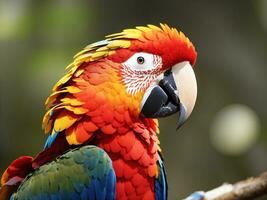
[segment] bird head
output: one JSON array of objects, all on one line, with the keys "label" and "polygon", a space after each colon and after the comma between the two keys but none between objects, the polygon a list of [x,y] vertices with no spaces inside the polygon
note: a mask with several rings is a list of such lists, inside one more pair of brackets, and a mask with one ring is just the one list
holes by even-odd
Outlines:
[{"label": "bird head", "polygon": [[71,138],[75,130],[70,128],[78,121],[85,118],[94,124],[91,128],[96,127],[111,126],[109,130],[116,125],[112,124],[112,118],[119,118],[120,113],[127,111],[128,115],[138,118],[155,118],[168,116],[175,113],[179,112],[178,126],[182,125],[190,115],[192,111],[196,100],[197,88],[193,67],[196,61],[197,54],[193,45],[187,37],[181,32],[164,24],[160,24],[160,27],[152,25],[137,27],[133,29],[126,29],[119,33],[108,35],[105,40],[91,44],[86,47],[74,57],[74,61],[67,67],[68,73],[54,86],[52,95],[47,99],[46,104],[48,111],[45,116],[43,121],[43,125],[46,131],[51,133],[63,131],[68,129],[67,135]]},{"label": "bird head", "polygon": [[168,116],[176,112],[179,112],[178,128],[182,125],[190,115],[195,104],[197,93],[197,87],[195,75],[192,67],[195,63],[197,54],[193,45],[187,37],[182,32],[178,32],[175,28],[171,28],[167,25],[161,24],[161,28],[151,25],[144,27],[136,27],[136,29],[127,29],[119,33],[107,36],[106,43],[121,43],[121,47],[128,47],[119,49],[109,57],[112,61],[120,63],[120,71],[121,79],[125,86],[128,93],[134,96],[138,95],[142,97],[139,105],[141,114],[146,117],[151,117],[155,118]]}]

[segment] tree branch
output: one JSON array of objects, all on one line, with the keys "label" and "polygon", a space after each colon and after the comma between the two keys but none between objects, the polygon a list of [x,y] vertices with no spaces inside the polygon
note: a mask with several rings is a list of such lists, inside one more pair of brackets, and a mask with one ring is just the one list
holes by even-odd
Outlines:
[{"label": "tree branch", "polygon": [[246,179],[246,180],[241,181],[234,184],[230,184],[226,183],[219,187],[212,190],[206,192],[205,195],[206,199],[209,200],[250,200],[267,194],[267,172],[263,172],[260,176]]}]

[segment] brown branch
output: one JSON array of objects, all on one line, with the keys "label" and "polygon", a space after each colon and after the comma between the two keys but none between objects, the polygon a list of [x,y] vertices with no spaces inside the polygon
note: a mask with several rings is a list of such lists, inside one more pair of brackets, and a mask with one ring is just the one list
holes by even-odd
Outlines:
[{"label": "brown branch", "polygon": [[206,199],[211,200],[250,200],[267,194],[267,172],[263,172],[260,176],[247,179],[236,183],[232,185],[233,184],[224,184],[221,186],[205,193],[205,195]]}]

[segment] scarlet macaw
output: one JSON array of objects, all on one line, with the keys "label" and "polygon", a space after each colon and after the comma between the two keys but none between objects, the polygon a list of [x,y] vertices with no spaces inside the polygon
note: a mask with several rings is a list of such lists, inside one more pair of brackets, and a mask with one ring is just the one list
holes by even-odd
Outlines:
[{"label": "scarlet macaw", "polygon": [[44,149],[35,157],[23,156],[14,161],[7,169],[1,179],[2,188],[0,194],[2,199],[22,200],[27,199],[109,199],[129,199],[162,200],[167,199],[167,182],[157,135],[158,131],[158,123],[155,118],[168,116],[177,112],[179,113],[178,126],[182,125],[192,112],[196,98],[196,85],[194,73],[192,67],[195,63],[197,54],[193,45],[184,34],[162,23],[159,27],[152,25],[138,27],[107,36],[106,39],[89,45],[75,56],[73,62],[67,67],[68,73],[57,82],[46,102],[47,111],[43,119],[43,127],[48,136]]}]

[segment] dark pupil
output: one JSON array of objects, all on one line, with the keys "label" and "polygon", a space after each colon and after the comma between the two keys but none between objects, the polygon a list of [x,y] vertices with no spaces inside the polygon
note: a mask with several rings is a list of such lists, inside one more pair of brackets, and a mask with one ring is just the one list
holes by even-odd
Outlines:
[{"label": "dark pupil", "polygon": [[138,58],[137,56],[137,60],[138,64],[143,64],[145,60],[144,61],[144,57],[139,56]]}]

